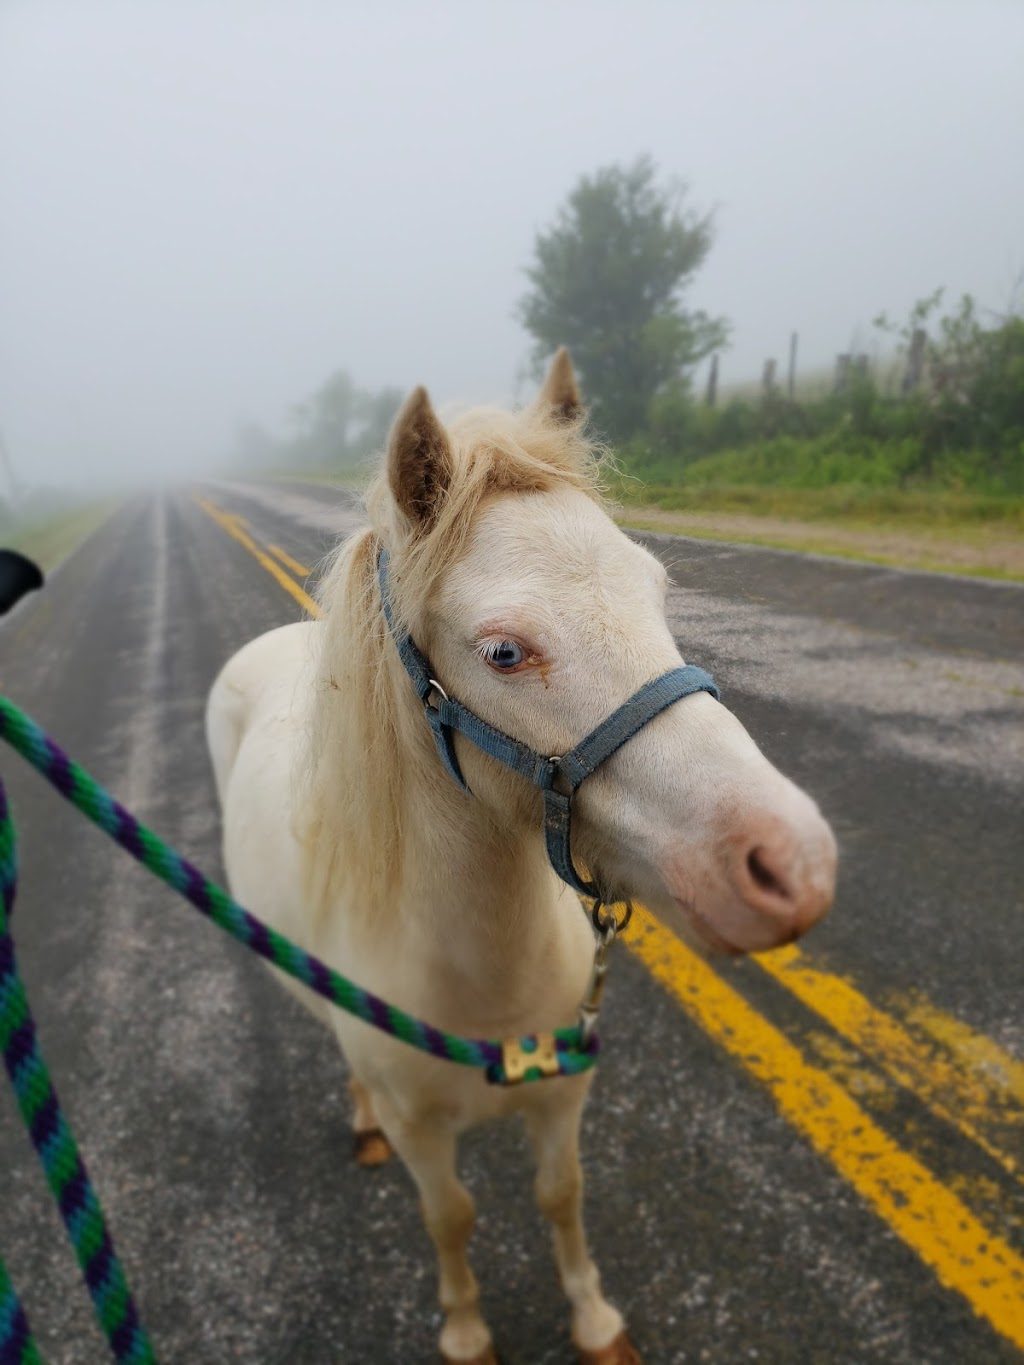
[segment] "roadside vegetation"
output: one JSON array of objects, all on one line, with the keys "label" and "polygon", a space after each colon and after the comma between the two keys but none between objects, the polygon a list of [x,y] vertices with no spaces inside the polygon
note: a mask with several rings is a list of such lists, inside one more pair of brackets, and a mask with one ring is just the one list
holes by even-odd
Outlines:
[{"label": "roadside vegetation", "polygon": [[[810,400],[790,399],[773,389],[713,407],[683,388],[654,397],[647,426],[621,445],[619,470],[613,481],[627,521],[635,525],[656,510],[662,528],[870,558],[882,562],[1024,579],[1024,319],[1016,316],[982,327],[971,299],[963,299],[953,317],[938,317],[935,332],[919,345],[919,373],[912,389],[897,366],[882,383],[868,371],[840,390]],[[915,310],[913,332],[920,336],[926,311]]]},{"label": "roadside vegetation", "polygon": [[283,434],[273,434],[258,424],[247,421],[238,428],[230,463],[237,468],[313,478],[357,477],[364,470],[368,457],[381,450],[404,395],[400,389],[388,386],[373,391],[357,384],[347,370],[341,369],[332,374],[309,396],[291,408]]},{"label": "roadside vegetation", "polygon": [[[922,335],[915,374],[891,365],[883,382],[866,369],[832,392],[812,400],[791,399],[772,385],[755,398],[735,399],[721,406],[698,401],[685,383],[654,396],[646,423],[621,446],[624,466],[650,485],[704,489],[769,488],[799,490],[847,489],[846,500],[887,492],[904,495],[907,511],[921,505],[922,493],[976,494],[989,499],[1024,497],[1024,317],[1011,317],[983,327],[971,298],[965,296],[953,316],[937,317],[934,337],[924,327],[930,311],[939,309],[940,294],[918,307],[903,334]],[[890,513],[900,508],[899,497],[888,499]]]},{"label": "roadside vegetation", "polygon": [[[1001,315],[981,311],[969,295],[947,306],[941,289],[917,304],[903,322],[877,317],[875,354],[838,356],[835,370],[800,380],[793,363],[783,382],[769,361],[760,384],[718,393],[718,359],[728,347],[729,321],[688,306],[687,294],[713,243],[713,218],[693,208],[684,185],[659,180],[653,161],[642,157],[631,165],[606,167],[578,180],[550,225],[537,233],[517,314],[532,340],[532,364],[539,373],[557,346],[568,344],[590,405],[593,425],[615,454],[609,482],[624,524],[872,558],[884,562],[1024,579],[1024,322],[1015,297]],[[365,475],[367,456],[380,449],[402,396],[397,389],[363,390],[342,369],[293,409],[287,434],[276,437],[251,424],[239,430],[235,467],[356,483]]]},{"label": "roadside vegetation", "polygon": [[[983,318],[971,296],[945,309],[942,289],[918,303],[902,324],[880,315],[874,323],[886,361],[872,366],[869,356],[840,356],[833,379],[802,390],[789,375],[783,387],[770,361],[760,387],[727,398],[718,394],[716,358],[728,338],[728,323],[686,307],[686,291],[712,243],[712,221],[690,209],[682,186],[658,186],[654,165],[645,159],[627,168],[610,168],[579,181],[553,225],[538,235],[519,315],[534,339],[537,365],[559,339],[569,343],[597,422],[616,453],[611,483],[625,524],[957,571],[1024,579],[1024,319],[1013,305],[1001,316]],[[698,393],[694,372],[711,357],[707,382]]]},{"label": "roadside vegetation", "polygon": [[46,573],[51,572],[109,517],[119,504],[117,498],[69,506],[65,503],[49,511],[43,511],[37,508],[24,518],[15,516],[8,508],[0,508],[0,546],[17,550],[31,558]]}]

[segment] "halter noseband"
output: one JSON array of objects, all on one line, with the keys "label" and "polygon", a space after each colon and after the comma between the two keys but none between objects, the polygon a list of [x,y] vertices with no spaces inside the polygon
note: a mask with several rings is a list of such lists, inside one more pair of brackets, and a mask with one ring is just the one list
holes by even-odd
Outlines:
[{"label": "halter noseband", "polygon": [[[578,892],[601,903],[603,896],[596,884],[583,881],[573,865],[570,844],[571,799],[582,782],[623,745],[663,711],[685,696],[705,690],[718,700],[720,694],[710,674],[691,664],[669,671],[642,687],[565,755],[545,757],[486,722],[448,695],[433,675],[428,661],[409,635],[397,629],[390,600],[387,551],[381,548],[377,563],[377,575],[385,617],[401,659],[422,704],[444,766],[462,791],[471,794],[462,774],[454,748],[454,732],[459,732],[481,750],[540,789],[543,797],[545,837],[549,860],[560,877]],[[559,778],[567,791],[555,789]]]}]

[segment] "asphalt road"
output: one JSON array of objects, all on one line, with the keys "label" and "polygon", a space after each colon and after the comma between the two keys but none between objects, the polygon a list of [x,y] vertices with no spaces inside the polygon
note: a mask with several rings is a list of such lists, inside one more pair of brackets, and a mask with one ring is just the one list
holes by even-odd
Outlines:
[{"label": "asphalt road", "polygon": [[[615,962],[602,1031],[606,1047],[585,1128],[589,1234],[610,1297],[623,1308],[644,1361],[985,1365],[1024,1360],[1024,958],[1022,796],[1024,792],[1024,589],[646,535],[673,570],[670,614],[685,656],[713,670],[730,704],[777,763],[814,793],[839,834],[842,857],[838,906],[795,959],[707,968],[644,936]],[[434,1361],[438,1321],[433,1260],[409,1180],[396,1164],[368,1174],[351,1164],[344,1067],[331,1042],[260,966],[135,865],[7,753],[0,755],[23,846],[15,935],[46,1052],[105,1205],[143,1315],[163,1362],[311,1365]],[[124,802],[212,875],[220,875],[218,819],[201,727],[206,692],[224,659],[253,635],[299,615],[296,600],[185,491],[134,501],[115,516],[0,628],[0,684]],[[574,1354],[519,1131],[497,1127],[470,1136],[463,1165],[481,1214],[472,1254],[504,1365],[568,1365]],[[96,1365],[106,1357],[70,1252],[8,1093],[0,1093],[0,1244],[49,1363]],[[215,486],[201,490],[223,510],[244,517],[252,539],[310,568],[359,517],[348,496],[318,487]]]}]

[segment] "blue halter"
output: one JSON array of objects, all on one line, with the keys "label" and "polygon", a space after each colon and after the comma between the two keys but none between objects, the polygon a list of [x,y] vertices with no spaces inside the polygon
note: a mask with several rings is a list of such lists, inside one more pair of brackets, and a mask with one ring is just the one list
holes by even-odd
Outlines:
[{"label": "blue halter", "polygon": [[[546,847],[551,864],[562,879],[581,894],[601,902],[604,896],[594,883],[582,881],[573,864],[570,843],[571,800],[580,784],[616,751],[665,709],[684,697],[703,690],[718,699],[720,694],[710,674],[692,664],[669,671],[642,687],[564,756],[545,757],[494,727],[449,696],[434,677],[428,661],[408,634],[400,632],[395,625],[390,598],[387,550],[380,549],[377,564],[378,581],[385,617],[403,664],[416,689],[445,768],[462,791],[471,794],[460,769],[454,746],[454,732],[460,733],[475,746],[542,790]],[[565,790],[556,789],[555,784],[560,778]]]}]

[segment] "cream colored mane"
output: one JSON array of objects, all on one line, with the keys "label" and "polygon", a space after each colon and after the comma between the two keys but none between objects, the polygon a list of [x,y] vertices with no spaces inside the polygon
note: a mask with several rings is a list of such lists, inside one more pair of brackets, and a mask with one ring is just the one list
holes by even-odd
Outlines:
[{"label": "cream colored mane", "polygon": [[401,790],[413,780],[422,781],[427,802],[432,784],[450,782],[439,761],[396,654],[385,648],[387,633],[375,574],[378,546],[388,547],[394,614],[416,636],[434,587],[460,557],[480,505],[494,495],[572,487],[602,501],[600,473],[604,451],[584,434],[585,415],[565,419],[543,402],[517,413],[481,408],[466,412],[448,427],[450,458],[448,487],[428,530],[414,531],[392,495],[385,462],[365,496],[369,525],[338,548],[317,592],[322,614],[308,744],[302,766],[296,830],[306,856],[304,893],[319,916],[340,894],[369,913],[386,904],[401,872],[403,839]]}]

